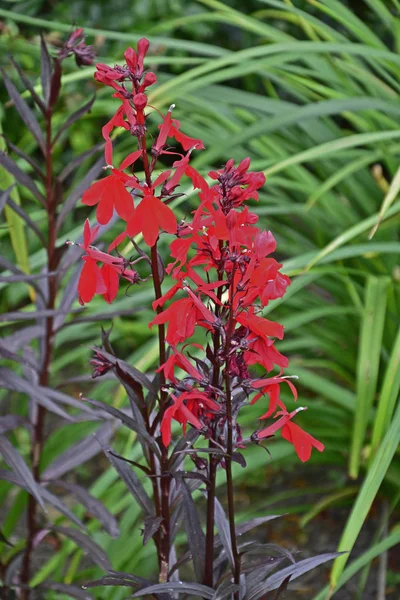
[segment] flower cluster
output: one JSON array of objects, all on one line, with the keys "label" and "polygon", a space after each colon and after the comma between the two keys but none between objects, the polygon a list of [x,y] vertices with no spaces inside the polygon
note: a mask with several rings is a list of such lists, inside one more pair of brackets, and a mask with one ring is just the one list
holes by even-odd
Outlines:
[{"label": "flower cluster", "polygon": [[[165,267],[174,284],[164,294],[156,293],[153,309],[157,314],[150,324],[166,330],[166,340],[170,347],[169,357],[158,367],[164,381],[163,394],[168,393],[167,405],[160,406],[160,430],[164,447],[171,442],[171,422],[176,419],[185,429],[188,423],[223,450],[227,447],[227,429],[233,431],[233,448],[240,449],[253,442],[258,443],[279,431],[291,443],[302,461],[309,460],[313,447],[322,452],[324,446],[292,421],[302,407],[289,413],[280,395],[281,384],[287,385],[296,399],[296,390],[290,378],[283,373],[289,362],[275,347],[275,340],[284,338],[283,326],[265,318],[262,313],[270,301],[283,296],[290,281],[281,271],[282,266],[271,256],[277,246],[272,233],[258,228],[258,216],[245,203],[258,200],[258,192],[265,182],[264,174],[250,171],[250,159],[246,158],[237,167],[231,159],[219,170],[210,172],[208,181],[189,164],[192,151],[204,149],[203,143],[182,133],[179,122],[172,118],[173,106],[163,115],[158,134],[149,149],[146,135],[149,115],[159,113],[148,104],[146,89],[156,82],[156,76],[144,69],[144,61],[149,45],[147,40],[141,39],[136,53],[131,47],[125,53],[126,64],[122,66],[97,65],[96,80],[111,87],[120,103],[115,114],[102,130],[105,143],[105,160],[110,174],[92,185],[82,198],[85,205],[95,206],[98,224],[108,224],[115,212],[122,219],[124,228],[111,245],[107,254],[92,246],[98,229],[85,224],[83,250],[85,263],[79,284],[79,295],[82,303],[90,301],[95,294],[102,294],[109,303],[116,297],[120,276],[133,284],[142,281],[129,260],[109,254],[125,239],[142,234],[144,242],[157,257],[157,241],[162,231],[176,236],[170,245],[172,262]],[[190,220],[178,223],[169,203],[179,195],[176,191],[184,176],[198,191],[199,203]],[[260,419],[274,419],[271,423],[244,440],[238,420],[239,410],[250,402],[266,402],[266,410]],[[138,148],[117,167],[113,163],[112,131],[116,128],[123,128],[137,139]],[[157,169],[158,162],[164,154],[175,154],[177,158],[170,169]],[[252,377],[250,370],[255,365],[266,374],[257,378]],[[145,173],[142,179],[135,173],[137,163]],[[137,261],[148,256],[141,249]],[[159,280],[157,266],[151,275]],[[184,378],[178,378],[176,369],[184,372]],[[189,347],[201,357],[190,356]]]}]

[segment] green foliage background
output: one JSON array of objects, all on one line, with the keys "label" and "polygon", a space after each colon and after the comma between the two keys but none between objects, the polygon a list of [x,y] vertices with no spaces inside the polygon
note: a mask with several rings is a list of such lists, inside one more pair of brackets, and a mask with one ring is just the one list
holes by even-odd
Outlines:
[{"label": "green foliage background", "polygon": [[[192,165],[204,172],[231,157],[238,160],[250,154],[253,168],[265,171],[268,180],[255,209],[263,226],[272,230],[278,241],[278,254],[293,282],[284,299],[273,303],[273,318],[285,324],[286,336],[278,348],[290,357],[290,372],[299,376],[300,402],[310,407],[303,417],[309,431],[327,445],[324,454],[315,454],[303,474],[307,482],[307,493],[290,509],[288,502],[300,493],[295,487],[297,460],[290,445],[278,439],[270,444],[271,459],[260,449],[249,450],[247,471],[237,468],[236,481],[242,497],[256,486],[258,493],[250,508],[243,504],[243,516],[277,511],[269,506],[279,499],[279,510],[299,512],[303,526],[328,507],[343,505],[348,512],[347,524],[337,547],[350,552],[362,527],[367,527],[370,506],[385,507],[383,524],[369,550],[355,560],[347,554],[336,560],[329,578],[335,594],[350,576],[362,572],[357,584],[362,592],[371,559],[400,542],[398,525],[400,413],[398,405],[400,366],[399,290],[400,154],[400,5],[399,1],[273,0],[219,2],[215,0],[167,0],[96,2],[0,2],[2,63],[12,75],[6,52],[10,52],[39,86],[39,31],[44,30],[47,41],[57,43],[75,24],[84,27],[102,62],[121,62],[124,49],[145,35],[152,41],[152,64],[160,78],[150,100],[161,110],[173,102],[185,133],[203,138],[207,150],[197,155]],[[139,511],[114,472],[102,461],[95,472],[90,463],[80,468],[79,476],[92,484],[91,490],[120,518],[122,536],[112,541],[93,519],[88,523],[95,539],[109,551],[115,569],[146,574],[152,569],[152,547],[141,545]],[[92,67],[77,70],[65,74],[64,91],[58,112],[60,123],[96,90],[93,111],[76,125],[56,158],[60,169],[75,155],[100,142],[100,128],[115,110],[108,90],[94,86]],[[88,373],[89,346],[99,341],[99,324],[70,317],[70,324],[58,335],[53,380],[75,394],[81,391],[119,406],[127,402],[121,390],[109,382],[71,384],[71,377]],[[108,326],[107,312],[118,309],[133,313],[115,319],[112,340],[119,354],[145,370],[153,368],[157,352],[155,335],[148,330],[150,287],[120,295],[113,307],[94,301],[84,314],[102,312]],[[27,271],[39,272],[44,255],[13,211],[7,211],[7,226],[0,229],[0,242],[6,256]],[[36,585],[46,577],[65,582],[78,582],[100,575],[72,542],[66,542],[33,577]],[[46,463],[83,437],[93,425],[79,424],[52,433],[46,448]],[[34,144],[12,108],[2,107],[3,129],[12,142],[34,153]],[[1,529],[10,537],[27,500],[23,491],[8,505],[9,485],[0,484],[0,498],[8,508]],[[21,283],[2,291],[2,310],[30,309],[29,289]],[[88,208],[79,205],[68,217],[66,238],[77,240]],[[20,200],[39,227],[45,216],[26,191],[19,189]],[[124,455],[135,455],[131,437],[121,428],[117,433],[117,446]],[[187,189],[187,198],[175,207],[183,218],[197,198]],[[271,477],[284,472],[284,490],[270,494]],[[116,160],[129,150],[129,140],[120,139]],[[102,591],[97,597],[120,599],[126,592]],[[27,442],[22,431],[16,443],[27,453]],[[74,174],[71,185],[88,169],[87,164]],[[249,410],[247,424],[254,426],[257,414]],[[0,544],[2,553],[17,552]],[[0,187],[8,186],[4,172]],[[326,473],[322,487],[319,479],[322,472]],[[325,598],[323,590],[313,600]]]}]

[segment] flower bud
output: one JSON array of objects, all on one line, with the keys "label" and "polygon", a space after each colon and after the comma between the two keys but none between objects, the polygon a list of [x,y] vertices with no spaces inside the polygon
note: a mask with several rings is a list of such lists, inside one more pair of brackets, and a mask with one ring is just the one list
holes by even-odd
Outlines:
[{"label": "flower bud", "polygon": [[133,97],[133,101],[134,105],[137,110],[142,111],[145,107],[147,104],[147,96],[143,93],[138,93]]}]

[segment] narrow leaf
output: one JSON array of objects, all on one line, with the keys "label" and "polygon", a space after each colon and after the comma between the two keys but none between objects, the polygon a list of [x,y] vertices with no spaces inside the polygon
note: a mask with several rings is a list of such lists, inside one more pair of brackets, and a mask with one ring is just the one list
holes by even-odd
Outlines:
[{"label": "narrow leaf", "polygon": [[98,566],[105,571],[111,570],[111,564],[104,550],[89,537],[80,531],[75,529],[58,526],[53,528],[54,531],[67,537],[75,542],[79,548],[83,549]]},{"label": "narrow leaf", "polygon": [[305,559],[281,570],[271,576],[255,590],[250,593],[246,600],[259,600],[265,593],[279,588],[289,575],[293,580],[322,564],[336,558],[340,553],[333,552],[324,554],[314,557]]},{"label": "narrow leaf", "polygon": [[210,587],[195,583],[179,582],[170,582],[166,583],[156,584],[145,588],[134,594],[133,597],[139,597],[144,595],[161,593],[174,592],[185,594],[192,594],[208,600],[212,600],[215,591]]},{"label": "narrow leaf", "polygon": [[42,497],[39,488],[30,471],[20,455],[10,442],[5,436],[0,435],[0,453],[6,463],[18,477],[22,478],[26,485],[29,491],[35,498],[44,511],[46,511]]},{"label": "narrow leaf", "polygon": [[376,223],[372,229],[369,235],[369,239],[372,239],[380,225],[387,211],[396,199],[400,191],[400,167],[396,173],[391,183],[388,191],[383,201]]},{"label": "narrow leaf", "polygon": [[46,481],[52,480],[58,478],[64,474],[94,457],[100,452],[100,447],[99,442],[107,444],[113,434],[113,429],[111,423],[105,423],[97,432],[73,445],[60,455],[47,467],[42,475],[42,479]]},{"label": "narrow leaf", "polygon": [[71,212],[75,206],[76,202],[81,198],[83,194],[90,185],[94,179],[96,179],[105,164],[104,157],[100,157],[83,178],[80,182],[70,193],[64,202],[57,218],[56,229],[59,230],[67,214]]},{"label": "narrow leaf", "polygon": [[197,511],[190,491],[185,481],[182,479],[181,484],[183,504],[185,514],[184,525],[190,550],[192,555],[193,564],[197,580],[202,582],[204,575],[204,571],[205,565],[204,561],[205,553],[205,536],[201,526],[200,519]]},{"label": "narrow leaf", "polygon": [[119,420],[132,430],[136,432],[140,440],[152,448],[155,453],[159,456],[160,454],[159,448],[154,439],[147,431],[144,426],[140,426],[138,422],[118,409],[117,409],[112,406],[96,400],[90,399],[85,397],[83,399],[93,406],[106,412],[114,418]]},{"label": "narrow leaf", "polygon": [[357,361],[357,383],[356,412],[354,418],[353,436],[349,461],[349,473],[352,478],[357,478],[359,472],[362,447],[364,443],[368,421],[376,392],[379,369],[382,340],[386,313],[387,289],[390,281],[388,277],[380,277],[370,276],[367,281],[365,296],[365,304],[363,314]]},{"label": "narrow leaf", "polygon": [[8,198],[7,204],[11,207],[13,211],[17,213],[25,222],[30,229],[36,234],[40,241],[43,247],[46,247],[47,243],[42,233],[35,223],[31,219],[27,213],[22,209],[22,207],[15,203],[13,201],[11,198]]},{"label": "narrow leaf", "polygon": [[234,559],[232,551],[232,544],[230,531],[229,527],[229,523],[226,516],[225,512],[221,504],[217,498],[215,498],[215,524],[217,529],[219,533],[219,537],[223,547],[229,560],[231,567],[234,567]]},{"label": "narrow leaf", "polygon": [[114,467],[132,495],[135,499],[146,515],[154,515],[154,510],[153,505],[143,486],[135,472],[128,463],[114,456],[111,448],[103,447],[103,450],[108,459]]},{"label": "narrow leaf", "polygon": [[22,185],[27,188],[40,203],[42,206],[46,206],[46,200],[43,195],[42,195],[29,175],[20,169],[17,165],[9,156],[6,152],[2,151],[0,153],[0,164]]},{"label": "narrow leaf", "polygon": [[134,575],[121,572],[110,569],[109,572],[110,574],[103,577],[95,581],[90,582],[85,584],[82,588],[89,588],[101,586],[112,586],[117,585],[131,587],[136,587],[137,585],[146,586],[151,585],[151,582],[139,576]]},{"label": "narrow leaf", "polygon": [[62,583],[52,582],[50,583],[46,583],[39,585],[37,589],[52,590],[61,594],[65,595],[70,598],[75,598],[79,600],[93,600],[93,597],[89,594],[85,592],[82,588],[74,585]]},{"label": "narrow leaf", "polygon": [[88,512],[100,522],[111,537],[118,537],[120,533],[117,522],[113,515],[108,510],[99,500],[88,493],[83,487],[76,484],[55,479],[54,484],[59,486],[66,490],[70,493],[86,508]]},{"label": "narrow leaf", "polygon": [[53,140],[52,144],[54,145],[61,135],[65,131],[91,109],[95,99],[95,96],[93,96],[90,101],[85,104],[74,112],[69,117],[63,124],[58,131]]},{"label": "narrow leaf", "polygon": [[30,94],[35,103],[39,108],[44,115],[47,109],[46,108],[43,101],[37,93],[32,83],[28,77],[24,73],[16,61],[11,56],[11,61],[19,76],[24,88],[29,91]]},{"label": "narrow leaf", "polygon": [[59,176],[60,181],[63,182],[72,174],[76,171],[81,164],[88,158],[89,158],[104,148],[104,143],[101,143],[87,150],[75,157],[70,161],[69,161],[67,166],[63,169]]},{"label": "narrow leaf", "polygon": [[27,104],[9,78],[8,78],[3,69],[0,68],[8,93],[22,119],[28,129],[36,140],[44,154],[45,152],[45,143],[42,131],[38,122],[32,111]]},{"label": "narrow leaf", "polygon": [[0,192],[0,216],[9,198],[10,194],[13,189],[15,185],[16,184],[13,184],[3,191],[2,189]]},{"label": "narrow leaf", "polygon": [[51,82],[52,74],[52,70],[51,59],[42,33],[40,36],[40,49],[41,51],[40,56],[41,60],[40,75],[42,87],[43,95],[45,102],[47,106],[49,105],[50,91]]},{"label": "narrow leaf", "polygon": [[144,520],[143,541],[143,545],[146,545],[151,538],[155,535],[159,529],[163,519],[162,517],[154,516],[147,516]]},{"label": "narrow leaf", "polygon": [[[367,516],[373,502],[400,443],[400,404],[397,409],[392,422],[375,456],[355,502],[339,543],[338,550],[340,552],[350,553]],[[346,564],[349,554],[345,554],[336,559],[331,572],[331,584],[333,590],[335,588]]]},{"label": "narrow leaf", "polygon": [[[37,484],[44,502],[52,506],[69,519],[79,527],[85,530],[85,527],[81,520],[67,507],[63,503],[60,499],[40,484]],[[0,469],[0,480],[5,480],[26,490],[29,491],[29,489],[24,479],[23,479],[11,471]]]}]

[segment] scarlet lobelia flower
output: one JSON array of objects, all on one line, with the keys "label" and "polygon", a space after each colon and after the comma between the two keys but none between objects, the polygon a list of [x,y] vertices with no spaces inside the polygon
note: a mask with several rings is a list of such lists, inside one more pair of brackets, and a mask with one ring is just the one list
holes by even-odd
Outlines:
[{"label": "scarlet lobelia flower", "polygon": [[[102,129],[105,145],[105,160],[112,173],[92,185],[82,198],[85,205],[97,206],[96,213],[99,224],[109,223],[115,211],[124,223],[124,229],[109,247],[111,253],[125,239],[142,234],[145,245],[151,248],[151,257],[132,239],[139,258],[151,266],[156,296],[153,307],[157,314],[149,325],[156,326],[163,332],[167,324],[166,340],[170,345],[170,354],[158,369],[165,383],[161,393],[167,394],[167,404],[160,404],[157,425],[164,447],[170,444],[172,420],[179,422],[185,431],[188,423],[229,455],[252,442],[260,443],[280,431],[284,439],[292,443],[301,460],[308,460],[312,448],[322,451],[324,446],[291,421],[300,409],[289,412],[280,395],[281,384],[289,385],[296,400],[297,394],[293,384],[283,373],[289,362],[275,347],[275,340],[284,338],[283,326],[264,317],[262,312],[269,302],[283,296],[291,280],[281,270],[282,266],[270,255],[276,250],[276,242],[271,232],[258,228],[258,218],[246,204],[249,200],[256,201],[265,181],[264,173],[250,171],[250,159],[246,158],[237,165],[230,159],[222,169],[209,172],[211,185],[189,164],[192,152],[204,148],[202,141],[188,136],[180,130],[180,122],[172,117],[174,105],[163,115],[158,134],[148,148],[147,132],[149,119],[158,113],[148,102],[146,91],[156,80],[154,73],[146,73],[144,62],[149,46],[148,40],[141,39],[137,51],[129,47],[124,55],[126,64],[111,66],[97,64],[96,80],[112,88],[119,105],[114,115]],[[120,276],[135,284],[141,279],[124,258],[99,251],[91,245],[98,229],[91,230],[87,222],[84,235],[85,262],[78,288],[81,302],[89,302],[95,293],[102,294],[109,303],[115,298]],[[254,403],[269,399],[267,410],[260,418],[274,421],[244,441],[239,423],[240,412],[248,403],[248,397]],[[199,201],[189,220],[178,223],[170,204],[185,176],[199,192]],[[115,128],[121,128],[136,140],[137,148],[123,161],[118,169],[114,167],[112,134]],[[176,236],[170,245],[172,261],[165,268],[157,252],[157,240],[163,232]],[[184,354],[183,349],[199,335],[205,336],[206,356],[201,358]],[[250,370],[256,365],[270,373],[278,367],[280,374],[252,380]],[[178,155],[171,168],[160,170],[157,166],[166,154]],[[161,286],[164,270],[173,277],[171,287],[162,295]],[[144,177],[139,177],[138,162],[144,170]],[[177,377],[176,368],[182,369],[183,377]]]}]

